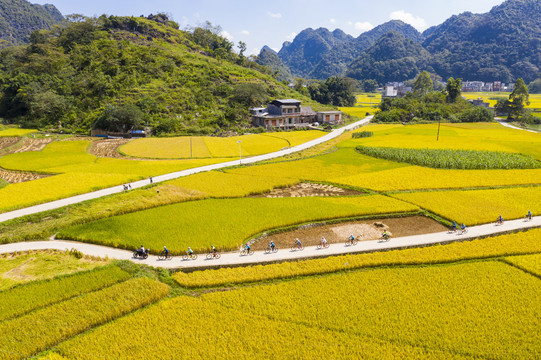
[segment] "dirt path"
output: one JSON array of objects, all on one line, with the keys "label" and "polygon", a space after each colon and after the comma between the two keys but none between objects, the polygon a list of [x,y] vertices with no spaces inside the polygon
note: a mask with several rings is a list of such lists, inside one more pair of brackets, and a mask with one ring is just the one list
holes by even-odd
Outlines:
[{"label": "dirt path", "polygon": [[383,231],[386,230],[390,233],[392,237],[400,237],[441,232],[447,230],[447,228],[434,220],[424,216],[412,216],[414,217],[392,218],[373,220],[364,220],[337,224],[318,226],[303,226],[299,229],[282,233],[267,236],[254,243],[252,247],[256,250],[264,250],[270,241],[274,242],[280,249],[291,248],[296,238],[300,240],[304,246],[315,246],[319,244],[323,235],[329,243],[344,243],[347,238],[352,234],[360,241],[376,240],[380,238]]}]

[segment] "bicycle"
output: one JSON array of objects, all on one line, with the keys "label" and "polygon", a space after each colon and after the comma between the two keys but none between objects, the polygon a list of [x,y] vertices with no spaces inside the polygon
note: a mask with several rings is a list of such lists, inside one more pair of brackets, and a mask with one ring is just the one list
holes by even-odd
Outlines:
[{"label": "bicycle", "polygon": [[381,241],[385,241],[386,242],[390,240],[391,239],[391,235],[387,234],[383,234],[381,238]]},{"label": "bicycle", "polygon": [[348,238],[345,243],[345,246],[355,246],[357,244],[358,240],[354,238],[353,239],[349,238]]},{"label": "bicycle", "polygon": [[462,228],[457,230],[459,234],[460,235],[465,234],[469,231],[468,230],[467,228]]},{"label": "bicycle", "polygon": [[532,220],[532,215],[530,214],[528,214],[525,219],[526,223],[527,222]]},{"label": "bicycle", "polygon": [[218,259],[222,256],[217,252],[216,253],[211,251],[206,255],[206,259],[208,260],[213,259]]},{"label": "bicycle", "polygon": [[172,256],[170,252],[166,252],[164,249],[158,256],[158,260],[172,260]]},{"label": "bicycle", "polygon": [[183,255],[183,259],[184,261],[191,260],[196,260],[197,258],[197,254],[193,253],[189,254],[185,254]]},{"label": "bicycle", "polygon": [[497,219],[496,223],[495,224],[496,226],[503,225],[504,221],[505,220]]},{"label": "bicycle", "polygon": [[302,251],[304,250],[304,246],[303,248],[302,244],[300,245],[296,243],[292,246],[291,251],[298,251],[296,250]]},{"label": "bicycle", "polygon": [[245,249],[242,249],[240,252],[240,254],[241,256],[252,255],[254,254],[254,250],[250,249],[249,250]]},{"label": "bicycle", "polygon": [[279,249],[275,246],[274,248],[269,245],[268,246],[265,250],[265,254],[268,254],[272,252],[272,253],[276,253],[278,250]]},{"label": "bicycle", "polygon": [[317,245],[317,249],[322,249],[322,248],[324,249],[329,248],[330,244],[328,243],[320,243]]}]

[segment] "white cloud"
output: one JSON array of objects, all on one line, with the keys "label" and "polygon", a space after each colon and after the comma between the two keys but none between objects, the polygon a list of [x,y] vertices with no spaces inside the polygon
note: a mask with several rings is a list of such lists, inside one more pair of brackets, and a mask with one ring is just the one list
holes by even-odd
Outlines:
[{"label": "white cloud", "polygon": [[362,32],[365,32],[373,29],[375,27],[369,22],[357,22],[354,24],[354,28]]},{"label": "white cloud", "polygon": [[297,35],[297,33],[293,32],[292,33],[287,36],[286,35],[286,40],[291,41],[295,40],[294,39]]},{"label": "white cloud", "polygon": [[411,25],[417,29],[419,30],[423,30],[427,28],[426,22],[423,18],[414,16],[410,13],[408,13],[403,10],[397,10],[399,11],[395,11],[390,14],[390,19],[393,20],[401,20],[406,23]]},{"label": "white cloud", "polygon": [[336,23],[336,19],[332,18],[328,21],[333,24]]},{"label": "white cloud", "polygon": [[271,18],[278,19],[282,18],[282,14],[280,13],[276,13],[268,12],[268,14]]},{"label": "white cloud", "polygon": [[259,55],[261,49],[255,48],[254,48],[250,51],[250,55],[257,55],[255,56]]},{"label": "white cloud", "polygon": [[242,35],[246,35],[246,36],[250,35],[250,32],[247,30],[243,30],[240,32]]},{"label": "white cloud", "polygon": [[231,41],[235,38],[227,31],[223,30],[220,32],[220,36],[224,37],[225,38],[230,41]]},{"label": "white cloud", "polygon": [[353,26],[353,22],[352,21],[348,21],[347,24],[349,26]]}]

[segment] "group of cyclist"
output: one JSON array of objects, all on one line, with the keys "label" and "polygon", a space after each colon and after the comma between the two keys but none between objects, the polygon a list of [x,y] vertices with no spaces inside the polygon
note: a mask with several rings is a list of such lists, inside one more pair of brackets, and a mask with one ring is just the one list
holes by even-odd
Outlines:
[{"label": "group of cyclist", "polygon": [[[453,220],[449,231],[459,231],[464,234],[467,230],[466,226],[463,222],[460,226],[454,221]],[[303,248],[301,241],[296,237],[293,247],[301,249]],[[268,249],[274,253],[277,249],[275,244],[272,240],[268,245]],[[386,240],[390,240],[390,235],[388,231],[384,230],[382,234],[382,239]],[[328,243],[327,239],[323,236],[322,237],[319,244],[323,247],[327,247]],[[211,246],[210,254],[216,255],[218,252],[217,248],[213,244]],[[143,254],[147,251],[142,244],[137,250],[138,254]],[[503,224],[504,220],[502,216],[503,215],[499,215],[496,221],[497,224]],[[252,249],[248,242],[242,248],[248,252]],[[186,254],[190,256],[194,255],[194,251],[189,246]],[[527,221],[532,219],[532,214],[531,210],[529,210],[526,217]],[[349,242],[354,242],[355,238],[352,233],[348,238]],[[166,246],[164,246],[163,254],[168,255],[170,253]]]}]

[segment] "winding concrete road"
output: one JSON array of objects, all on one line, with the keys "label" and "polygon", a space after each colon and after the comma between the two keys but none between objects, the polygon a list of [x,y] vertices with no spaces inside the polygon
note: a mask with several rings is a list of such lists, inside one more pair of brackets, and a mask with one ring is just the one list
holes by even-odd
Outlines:
[{"label": "winding concrete road", "polygon": [[[243,159],[199,167],[153,177],[153,184],[176,179],[198,173],[210,171],[243,164],[250,164],[277,158],[297,152],[302,151],[333,139],[341,135],[346,131],[350,131],[356,129],[369,123],[374,116],[369,116],[364,119],[335,130],[321,137],[297,146],[275,152]],[[21,217],[59,208],[110,195],[124,192],[123,185],[113,187],[104,189],[97,191],[66,198],[59,200],[0,214],[0,223]],[[150,184],[150,180],[146,179],[130,183],[131,189],[141,188]]]},{"label": "winding concrete road", "polygon": [[444,232],[395,238],[385,242],[377,240],[360,242],[353,246],[345,246],[344,243],[331,244],[329,248],[319,250],[315,247],[308,247],[301,251],[293,251],[289,249],[280,249],[275,253],[269,254],[259,251],[249,256],[240,256],[238,252],[222,253],[220,259],[207,260],[204,254],[199,254],[197,260],[184,261],[178,256],[170,260],[159,261],[157,256],[150,256],[145,260],[136,259],[132,257],[133,252],[91,244],[59,240],[27,242],[0,245],[0,254],[11,253],[18,251],[41,250],[53,249],[57,250],[76,249],[84,254],[98,257],[123,260],[130,260],[136,263],[171,269],[201,269],[214,267],[244,265],[301,259],[322,257],[352,253],[358,253],[423,246],[441,243],[446,243],[528,229],[541,227],[541,216],[536,216],[530,221],[522,219],[507,221],[503,225],[488,224],[470,227],[467,233],[460,235],[456,233]]},{"label": "winding concrete road", "polygon": [[539,132],[534,130],[526,129],[515,126],[510,124],[503,119],[499,118],[496,118],[496,121],[502,125],[502,126],[518,130],[520,130],[535,133],[539,134]]}]

